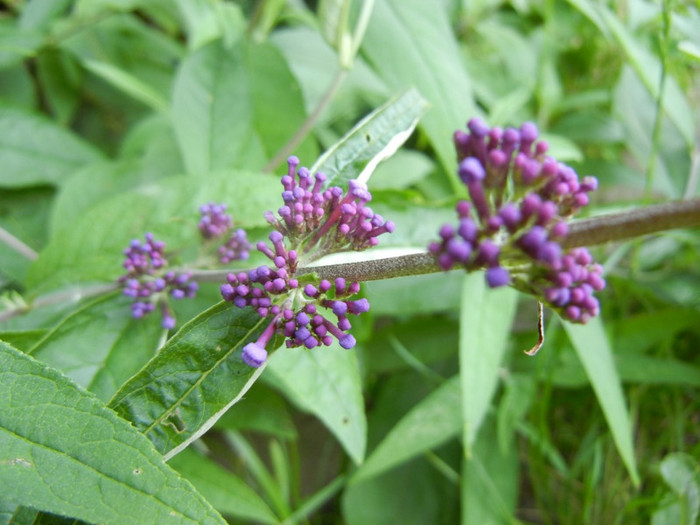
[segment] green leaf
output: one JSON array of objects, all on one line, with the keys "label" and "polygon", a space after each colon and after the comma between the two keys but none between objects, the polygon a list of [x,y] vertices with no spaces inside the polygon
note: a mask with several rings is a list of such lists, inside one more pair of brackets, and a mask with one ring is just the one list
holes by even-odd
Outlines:
[{"label": "green leaf", "polygon": [[0,404],[3,408],[0,417],[0,493],[4,499],[35,508],[95,523],[116,524],[150,523],[226,523],[212,507],[185,481],[166,465],[147,440],[91,395],[81,390],[59,373],[4,343],[0,343]]},{"label": "green leaf", "polygon": [[430,104],[431,109],[421,121],[420,127],[427,135],[455,189],[463,190],[463,186],[457,177],[454,150],[450,139],[454,130],[463,127],[465,122],[477,113],[472,94],[470,81],[465,70],[462,57],[443,4],[418,0],[377,0],[361,49],[377,72],[393,90],[402,90],[414,86]]},{"label": "green leaf", "polygon": [[461,429],[461,396],[459,375],[446,382],[419,403],[399,421],[353,476],[352,482],[357,482],[380,474],[387,470],[405,462],[419,454],[435,448],[457,436]]},{"label": "green leaf", "polygon": [[190,49],[196,49],[223,36],[225,44],[230,45],[244,33],[246,22],[239,6],[234,4],[218,2],[214,3],[207,0],[176,0],[186,28],[188,45]]},{"label": "green leaf", "polygon": [[12,66],[19,65],[24,58],[33,55],[43,42],[43,36],[39,30],[26,30],[18,28],[16,25],[7,25],[0,25],[0,70],[11,68]]},{"label": "green leaf", "polygon": [[[605,5],[582,0],[568,0],[595,24],[615,39],[626,55],[629,62],[650,94],[655,99],[659,99],[659,81],[661,69],[661,64],[659,59],[640,44],[640,42],[613,12]],[[668,74],[662,100],[664,110],[683,136],[689,148],[693,146],[695,139],[695,113],[690,107],[676,80]]]},{"label": "green leaf", "polygon": [[613,439],[623,461],[635,485],[639,485],[640,480],[634,457],[634,449],[630,416],[625,405],[624,395],[613,359],[613,355],[600,318],[596,316],[586,325],[578,325],[570,323],[564,323],[564,327],[585,370],[612,433]]},{"label": "green leaf", "polygon": [[320,23],[320,32],[324,39],[336,50],[341,50],[342,40],[350,38],[348,30],[348,14],[351,0],[321,0],[318,9],[318,16]]},{"label": "green leaf", "polygon": [[662,461],[660,467],[660,473],[671,491],[659,504],[657,509],[652,516],[651,525],[689,525],[696,524],[700,513],[700,469],[696,458],[682,453],[673,453],[666,456]]},{"label": "green leaf", "polygon": [[43,337],[29,352],[34,357],[57,369],[83,387],[97,395],[102,401],[107,402],[120,386],[143,366],[155,353],[164,331],[160,326],[159,314],[154,314],[142,319],[135,319],[131,316],[130,301],[119,292],[113,292],[87,304],[69,315]]},{"label": "green leaf", "polygon": [[272,376],[274,386],[283,392],[288,398],[302,409],[317,416],[337,438],[354,462],[359,465],[363,461],[366,447],[366,436],[367,426],[363,403],[361,378],[356,352],[343,349],[336,343],[328,347],[309,350],[295,348],[291,349],[283,348],[276,352],[270,361],[268,374]]},{"label": "green leaf", "polygon": [[269,321],[260,317],[253,308],[240,309],[222,301],[201,314],[185,325],[159,352],[152,360],[120,389],[108,405],[119,415],[129,421],[152,441],[159,452],[168,460],[209,429],[224,412],[241,398],[263,371],[264,367],[253,369],[241,360],[241,349],[247,343],[255,340]]},{"label": "green leaf", "polygon": [[25,352],[25,353],[41,339],[44,337],[47,331],[42,329],[35,329],[31,330],[18,330],[0,331],[0,340],[4,341],[12,346]]},{"label": "green leaf", "polygon": [[328,178],[327,184],[345,186],[350,179],[359,179],[367,182],[373,171],[382,160],[391,156],[408,138],[417,124],[419,119],[427,109],[427,103],[416,89],[411,89],[389,101],[375,110],[357,124],[339,141],[322,155],[311,168],[311,172],[324,172]]},{"label": "green leaf", "polygon": [[42,86],[42,94],[46,97],[46,101],[57,121],[65,126],[72,120],[80,104],[81,90],[84,74],[74,57],[70,54],[56,48],[46,48],[37,57],[37,73]]},{"label": "green leaf", "polygon": [[217,510],[223,514],[241,519],[265,523],[278,523],[279,521],[259,495],[242,480],[223,468],[213,461],[190,448],[170,460],[170,466],[181,474],[192,483],[195,487]]},{"label": "green leaf", "polygon": [[72,0],[33,0],[32,2],[28,2],[22,7],[22,11],[19,20],[19,26],[26,30],[47,29],[55,19],[64,14]]},{"label": "green leaf", "polygon": [[293,440],[297,439],[297,433],[290,409],[288,405],[280,394],[263,384],[259,384],[246,394],[245,402],[236,404],[227,411],[216,423],[216,428],[231,430],[249,430],[277,437],[284,440]]},{"label": "green leaf", "polygon": [[12,188],[46,184],[59,185],[64,178],[70,175],[83,165],[100,160],[102,156],[92,147],[73,134],[57,126],[49,120],[15,108],[0,106],[0,163],[3,167],[3,175],[0,179],[0,186]]},{"label": "green leaf", "polygon": [[[297,84],[276,48],[270,44],[251,45],[240,39],[232,48],[226,48],[221,41],[215,41],[189,55],[182,64],[175,80],[172,111],[175,128],[187,169],[190,173],[203,174],[217,168],[245,167],[249,169],[260,169],[293,135],[305,119],[303,101]],[[298,150],[299,157],[315,158],[316,150],[310,140],[306,140]]]},{"label": "green leaf", "polygon": [[418,459],[383,474],[360,483],[350,484],[344,492],[342,502],[343,517],[342,522],[348,525],[416,525],[457,523],[458,517],[454,511],[457,506],[457,487],[448,483],[445,478],[423,459]]},{"label": "green leaf", "polygon": [[490,406],[498,383],[498,372],[508,343],[508,339],[516,308],[517,292],[508,287],[489,289],[486,284],[483,272],[472,272],[464,277],[460,318],[460,369],[462,393],[462,418],[464,426],[464,447],[468,459],[480,428]]},{"label": "green leaf", "polygon": [[83,65],[87,70],[96,75],[131,97],[158,112],[164,113],[168,111],[168,103],[157,91],[133,75],[109,63],[96,60],[84,60]]},{"label": "green leaf", "polygon": [[512,433],[508,437],[507,447],[501,447],[494,431],[495,422],[490,418],[477,438],[470,458],[464,459],[462,471],[462,524],[469,525],[476,523],[517,523],[514,517],[518,494],[518,450]]}]

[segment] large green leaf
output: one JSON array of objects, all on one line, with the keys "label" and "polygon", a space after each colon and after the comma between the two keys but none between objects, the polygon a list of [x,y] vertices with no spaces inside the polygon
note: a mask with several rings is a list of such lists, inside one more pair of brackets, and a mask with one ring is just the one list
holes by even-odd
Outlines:
[{"label": "large green leaf", "polygon": [[200,495],[190,484],[167,466],[149,442],[130,425],[118,417],[93,396],[83,391],[59,373],[4,343],[0,343],[0,438],[0,492],[3,500],[95,523],[116,524],[151,523],[226,523]]},{"label": "large green leaf", "polygon": [[[172,112],[175,128],[187,169],[190,173],[201,174],[220,168],[243,167],[259,170],[292,136],[305,119],[302,98],[297,84],[275,47],[270,44],[251,45],[241,39],[233,47],[226,47],[219,39],[195,51],[183,61],[175,81]],[[310,141],[306,141],[298,150],[299,158],[313,158],[316,152]]]},{"label": "large green leaf", "polygon": [[311,169],[312,172],[322,171],[328,176],[328,184],[344,186],[351,179],[360,179],[366,182],[379,163],[392,155],[408,138],[429,105],[415,89],[411,89],[399,96],[392,99],[371,113],[350,130],[345,136],[319,158]]},{"label": "large green leaf", "polygon": [[451,137],[455,129],[462,128],[467,120],[476,114],[470,83],[457,42],[451,27],[443,4],[421,0],[377,0],[362,46],[362,51],[378,73],[392,89],[400,90],[415,86],[431,105],[431,109],[421,121],[420,127],[428,136],[446,172],[451,175],[454,188],[459,190],[462,186],[456,175],[456,163]]},{"label": "large green leaf", "polygon": [[158,313],[142,319],[134,319],[131,315],[129,300],[118,292],[114,292],[85,305],[72,313],[43,337],[30,351],[34,357],[59,370],[81,386],[96,394],[102,401],[107,402],[122,383],[135,373],[154,355],[163,334]]},{"label": "large green leaf", "polygon": [[497,387],[499,370],[508,342],[508,338],[513,320],[518,293],[508,287],[491,290],[486,285],[483,272],[474,272],[465,276],[462,291],[462,301],[460,315],[460,369],[462,392],[462,412],[464,428],[463,436],[465,451],[468,458],[480,428],[490,406]]},{"label": "large green leaf", "polygon": [[332,346],[309,350],[284,348],[275,353],[270,362],[269,373],[273,378],[275,385],[296,404],[301,408],[317,416],[329,429],[335,435],[356,464],[362,463],[365,454],[367,425],[365,415],[360,372],[356,353],[342,348],[335,342]]},{"label": "large green leaf", "polygon": [[2,170],[0,177],[0,187],[19,187],[43,184],[60,184],[63,179],[70,175],[83,165],[100,160],[102,156],[91,146],[72,133],[37,115],[18,109],[0,105],[0,163]]},{"label": "large green leaf", "polygon": [[422,453],[435,448],[458,435],[461,429],[461,396],[459,376],[455,376],[433,392],[416,406],[399,421],[358,470],[353,478],[353,482],[373,477]]},{"label": "large green leaf", "polygon": [[155,444],[156,449],[169,459],[210,428],[225,411],[242,397],[259,376],[264,367],[253,369],[241,360],[241,348],[256,338],[270,321],[260,317],[252,308],[240,309],[222,301],[190,321],[167,343],[151,361],[119,390],[109,404],[119,415],[129,421]]},{"label": "large green leaf", "polygon": [[638,485],[640,480],[635,461],[631,419],[625,404],[625,400],[621,385],[613,359],[613,355],[600,318],[596,317],[584,325],[564,323],[566,331],[587,374],[612,434],[613,440],[634,484]]}]

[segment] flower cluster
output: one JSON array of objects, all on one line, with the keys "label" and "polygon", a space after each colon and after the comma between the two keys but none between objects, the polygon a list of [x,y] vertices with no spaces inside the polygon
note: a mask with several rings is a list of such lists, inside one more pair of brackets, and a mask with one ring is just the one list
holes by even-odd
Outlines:
[{"label": "flower cluster", "polygon": [[599,304],[593,293],[605,287],[601,266],[594,262],[586,248],[562,249],[561,243],[568,233],[567,220],[590,202],[587,194],[597,188],[597,179],[589,176],[580,179],[572,168],[546,155],[549,146],[543,141],[538,141],[538,130],[533,123],[525,123],[518,129],[490,128],[479,119],[472,119],[468,124],[469,133],[457,131],[454,138],[459,164],[459,176],[467,188],[472,202],[460,201],[456,207],[459,223],[456,227],[446,224],[439,232],[441,239],[429,245],[429,250],[436,258],[438,264],[444,271],[459,265],[468,270],[485,269],[488,286],[496,287],[510,284],[539,298],[570,321],[584,323],[599,313]]},{"label": "flower cluster", "polygon": [[288,158],[288,174],[282,177],[284,207],[278,209],[279,219],[271,212],[266,212],[265,216],[271,226],[288,238],[293,245],[303,245],[303,251],[308,252],[313,249],[322,254],[346,250],[360,251],[376,245],[380,234],[394,232],[393,221],[385,221],[382,216],[373,212],[366,204],[371,200],[371,195],[365,184],[355,180],[349,181],[349,190],[346,194],[339,186],[333,186],[324,190],[325,174],[319,172],[312,176],[307,168],[299,167],[299,159],[293,156]]},{"label": "flower cluster", "polygon": [[198,288],[197,282],[190,281],[190,273],[178,274],[172,271],[163,272],[163,268],[167,265],[164,242],[155,240],[151,233],[146,233],[144,243],[135,238],[124,252],[126,257],[123,265],[127,273],[118,279],[123,287],[123,294],[133,299],[131,307],[133,318],[140,318],[155,310],[159,304],[163,317],[162,326],[167,329],[172,329],[175,325],[175,319],[165,300],[168,294],[175,299],[189,298],[194,297]]},{"label": "flower cluster", "polygon": [[[198,227],[203,237],[208,240],[224,236],[233,228],[233,220],[232,216],[226,213],[227,207],[225,204],[208,203],[200,207],[201,218],[199,222]],[[247,239],[246,231],[240,228],[231,232],[225,243],[218,248],[218,256],[221,263],[226,264],[235,260],[244,260],[248,259],[251,246]]]},{"label": "flower cluster", "polygon": [[[312,176],[307,168],[299,167],[299,160],[293,156],[288,159],[289,172],[282,179],[284,205],[278,210],[278,218],[270,211],[264,215],[275,230],[269,236],[271,247],[264,242],[257,243],[257,249],[272,261],[273,266],[262,266],[246,272],[228,274],[226,283],[221,286],[222,298],[241,308],[251,306],[263,317],[270,317],[271,321],[258,340],[244,346],[242,358],[249,366],[258,367],[267,359],[266,345],[276,333],[285,337],[287,347],[304,347],[329,346],[336,338],[342,347],[348,349],[355,346],[356,340],[348,332],[352,327],[347,315],[359,315],[369,310],[369,302],[365,299],[351,299],[361,290],[358,282],[348,283],[340,277],[332,283],[324,279],[316,284],[310,282],[302,283],[296,275],[298,263],[302,256],[308,262],[328,253],[346,250],[362,250],[377,244],[379,235],[392,232],[395,225],[390,221],[386,221],[367,206],[371,196],[365,185],[358,181],[350,181],[348,193],[335,186],[324,189],[325,176],[322,172]],[[306,274],[302,279],[308,281],[313,278]],[[285,240],[292,248],[288,249]]]}]

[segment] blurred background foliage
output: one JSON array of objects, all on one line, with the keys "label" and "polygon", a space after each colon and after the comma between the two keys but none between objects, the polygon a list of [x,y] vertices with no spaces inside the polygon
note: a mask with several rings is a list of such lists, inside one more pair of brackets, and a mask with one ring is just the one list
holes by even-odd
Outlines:
[{"label": "blurred background foliage", "polygon": [[[700,172],[700,3],[688,1],[500,0],[376,0],[356,59],[343,62],[343,1],[261,0],[15,0],[0,3],[0,226],[39,254],[35,261],[0,243],[0,283],[6,303],[115,279],[120,273],[121,251],[130,239],[152,230],[185,260],[196,240],[197,207],[208,200],[225,201],[252,238],[265,236],[263,211],[277,207],[279,166],[269,163],[320,104],[321,111],[294,152],[308,166],[370,111],[410,86],[417,88],[431,106],[406,146],[379,167],[370,182],[374,208],[397,223],[397,232],[383,244],[401,248],[425,247],[463,192],[456,177],[450,135],[474,115],[503,126],[534,120],[550,143],[553,155],[601,181],[589,213],[599,214],[660,201],[698,196]],[[370,320],[357,322],[357,352],[289,377],[269,369],[241,403],[230,410],[204,439],[171,461],[231,522],[387,524],[464,523],[696,523],[700,506],[700,231],[675,231],[596,249],[610,285],[601,296],[603,326],[624,391],[632,429],[633,465],[623,463],[605,415],[605,402],[590,388],[597,368],[584,366],[559,320],[548,317],[545,346],[535,359],[521,355],[536,339],[536,304],[521,296],[511,329],[504,319],[505,351],[497,366],[496,394],[484,393],[489,409],[467,460],[460,436],[459,351],[463,277],[452,273],[367,283],[365,290],[372,303]],[[67,300],[0,324],[0,337],[26,352],[77,305]],[[367,435],[345,435],[333,413],[346,403],[360,409]],[[190,304],[177,305],[181,323],[219,299],[214,284]],[[150,333],[134,359],[135,371],[157,347],[157,334]],[[354,28],[362,2],[348,3],[349,28]],[[339,86],[326,105],[323,96],[340,75]]]}]

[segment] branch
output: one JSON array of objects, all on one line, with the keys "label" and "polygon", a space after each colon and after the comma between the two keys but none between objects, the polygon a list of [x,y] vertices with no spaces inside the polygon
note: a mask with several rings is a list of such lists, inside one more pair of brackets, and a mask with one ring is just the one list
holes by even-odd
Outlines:
[{"label": "branch", "polygon": [[[647,234],[673,229],[700,225],[700,198],[661,204],[574,222],[570,226],[569,233],[562,243],[562,247],[569,248],[580,246],[588,246],[624,240]],[[369,281],[411,275],[418,275],[443,271],[436,264],[432,255],[426,252],[398,257],[359,262],[300,268],[298,274],[316,272],[320,278],[332,280],[340,276],[351,281]]]}]

